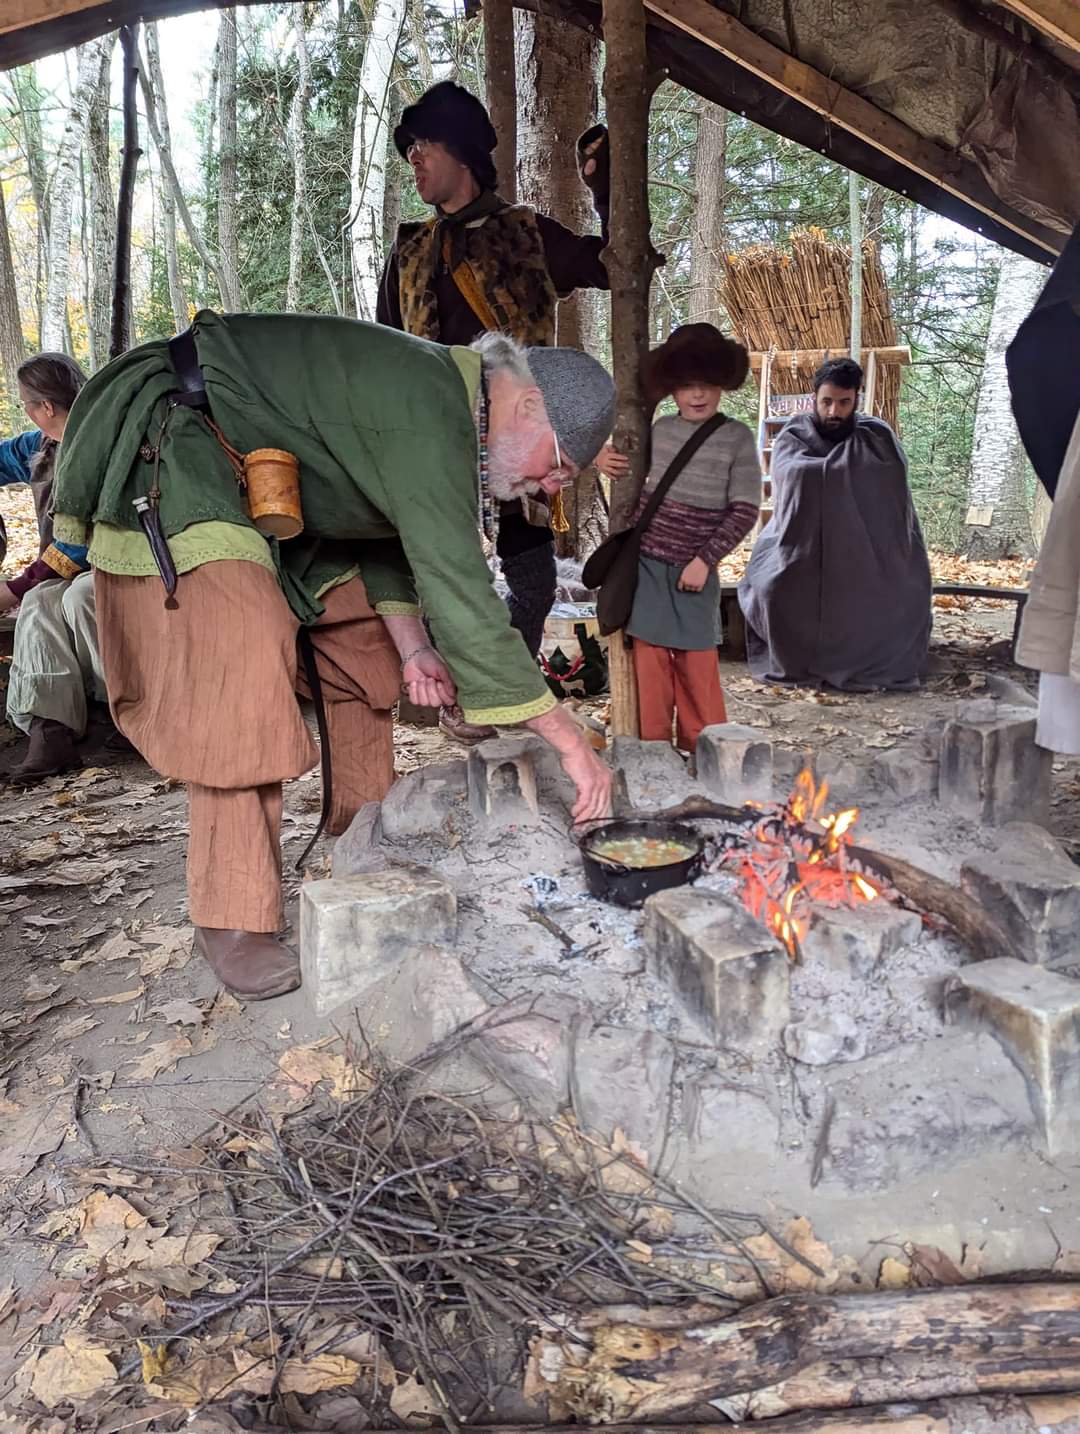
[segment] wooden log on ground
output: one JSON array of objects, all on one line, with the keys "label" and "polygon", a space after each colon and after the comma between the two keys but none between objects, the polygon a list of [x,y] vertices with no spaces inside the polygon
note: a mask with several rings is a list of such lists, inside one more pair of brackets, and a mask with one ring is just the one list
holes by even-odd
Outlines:
[{"label": "wooden log on ground", "polygon": [[[974,958],[982,960],[1014,955],[1013,949],[1004,932],[967,893],[961,889],[899,858],[853,844],[848,850],[848,856],[870,875],[878,875],[891,885],[915,910],[938,917],[948,925]],[[733,806],[703,798],[691,797],[683,802],[657,812],[641,812],[632,814],[663,820],[713,819],[735,824],[749,824],[760,816],[758,809]]]},{"label": "wooden log on ground", "polygon": [[1080,1391],[1080,1357],[999,1356],[993,1353],[964,1360],[920,1355],[894,1356],[865,1360],[843,1360],[814,1365],[782,1383],[723,1401],[724,1411],[735,1418],[761,1420],[797,1412],[836,1410],[992,1394],[1029,1395]]},{"label": "wooden log on ground", "polygon": [[[773,1434],[878,1434],[958,1434],[965,1430],[975,1434],[1080,1434],[1080,1394],[1017,1398],[1010,1397],[944,1400],[918,1405],[909,1402],[875,1411],[854,1411],[802,1415],[763,1422],[714,1423],[684,1422],[675,1424],[651,1423],[614,1424],[605,1426],[605,1434]],[[581,1434],[581,1424],[461,1425],[458,1434]],[[365,1434],[401,1434],[398,1430],[368,1430]],[[262,1425],[257,1427],[271,1434],[271,1426]]]},{"label": "wooden log on ground", "polygon": [[654,1420],[705,1402],[789,1381],[813,1365],[836,1360],[863,1360],[910,1354],[965,1362],[989,1355],[1021,1361],[1080,1359],[1080,1283],[993,1284],[896,1291],[844,1296],[781,1296],[744,1309],[721,1321],[694,1324],[677,1331],[626,1324],[606,1324],[590,1330],[591,1348],[549,1338],[544,1366],[558,1371],[551,1385],[551,1396],[581,1419],[595,1423]]}]

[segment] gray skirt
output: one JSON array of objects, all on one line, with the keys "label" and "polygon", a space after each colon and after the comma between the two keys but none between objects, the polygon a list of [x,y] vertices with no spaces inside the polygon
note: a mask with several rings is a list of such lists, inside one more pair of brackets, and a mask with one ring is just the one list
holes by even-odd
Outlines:
[{"label": "gray skirt", "polygon": [[697,593],[678,590],[677,584],[685,564],[671,564],[644,556],[639,561],[638,580],[631,616],[626,628],[630,635],[652,645],[686,651],[708,650],[717,646],[721,640],[720,585],[716,569],[712,569],[703,589]]}]

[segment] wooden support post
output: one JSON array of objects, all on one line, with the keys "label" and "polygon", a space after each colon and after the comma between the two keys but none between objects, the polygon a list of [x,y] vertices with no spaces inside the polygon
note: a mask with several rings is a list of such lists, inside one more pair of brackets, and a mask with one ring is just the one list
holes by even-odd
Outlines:
[{"label": "wooden support post", "polygon": [[494,156],[500,195],[511,202],[517,201],[517,100],[513,0],[484,0],[482,9],[485,57],[485,83],[487,108],[497,136],[497,144]]},{"label": "wooden support post", "polygon": [[871,348],[867,362],[864,379],[864,391],[865,413],[869,416],[874,416],[874,409],[876,398],[877,372],[877,352]]},{"label": "wooden support post", "polygon": [[[614,437],[615,446],[630,458],[630,474],[612,487],[609,527],[616,532],[628,528],[645,475],[648,451],[650,413],[641,387],[640,368],[648,347],[649,289],[659,258],[650,241],[647,173],[649,108],[654,81],[649,75],[646,47],[646,14],[642,0],[603,0],[603,30],[606,49],[604,91],[611,142],[611,201],[608,245],[602,255],[610,281],[613,372],[617,390],[617,410]],[[614,735],[637,735],[639,730],[636,686],[630,652],[620,631],[611,636],[608,652],[611,695],[611,729]]]},{"label": "wooden support post", "polygon": [[129,348],[131,338],[131,230],[135,182],[139,158],[142,152],[139,147],[136,99],[139,71],[139,61],[135,26],[122,26],[120,33],[123,61],[123,144],[121,172],[118,193],[113,298],[109,355],[113,359]]}]

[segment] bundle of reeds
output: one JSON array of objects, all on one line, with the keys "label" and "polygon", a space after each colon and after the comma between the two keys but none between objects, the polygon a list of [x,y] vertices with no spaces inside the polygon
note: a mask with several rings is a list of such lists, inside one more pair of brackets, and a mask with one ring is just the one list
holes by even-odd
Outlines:
[{"label": "bundle of reeds", "polygon": [[[756,245],[725,257],[721,294],[734,334],[753,351],[835,348],[846,353],[850,331],[850,248],[830,241],[821,229],[810,227],[793,231],[789,251],[770,245]],[[898,343],[886,282],[876,245],[867,239],[863,245],[862,346],[887,348]],[[874,412],[896,428],[901,374],[899,365],[883,365],[878,372]],[[769,390],[777,394],[808,392],[814,367],[783,368],[773,365]]]}]

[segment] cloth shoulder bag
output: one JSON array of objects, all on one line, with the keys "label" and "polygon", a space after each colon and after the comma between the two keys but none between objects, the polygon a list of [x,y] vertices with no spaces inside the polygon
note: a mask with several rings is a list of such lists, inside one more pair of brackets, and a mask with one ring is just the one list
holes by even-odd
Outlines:
[{"label": "cloth shoulder bag", "polygon": [[597,618],[601,634],[606,636],[624,627],[630,618],[637,585],[641,542],[656,512],[677,477],[704,442],[726,421],[726,415],[718,413],[698,427],[677,452],[650,497],[639,519],[633,527],[608,536],[583,566],[582,579],[587,588],[598,589]]}]

